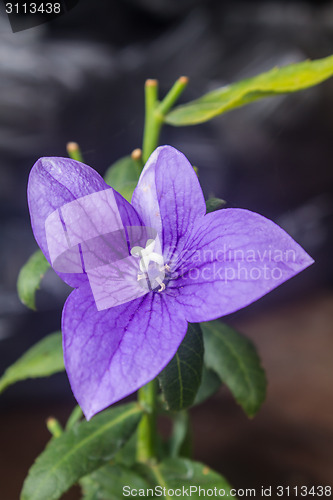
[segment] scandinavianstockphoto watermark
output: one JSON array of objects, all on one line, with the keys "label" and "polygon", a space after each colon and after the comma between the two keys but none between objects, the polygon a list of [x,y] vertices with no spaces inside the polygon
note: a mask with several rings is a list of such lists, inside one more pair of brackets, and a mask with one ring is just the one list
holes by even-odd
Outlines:
[{"label": "scandinavianstockphoto watermark", "polygon": [[[206,281],[213,280],[223,281],[226,283],[236,280],[245,281],[273,280],[278,281],[283,278],[283,268],[292,265],[296,263],[296,253],[294,249],[286,249],[282,250],[271,246],[261,249],[233,249],[225,245],[215,251],[209,249],[195,252],[191,257],[193,267],[183,274],[183,279],[192,280],[196,281],[201,279]],[[178,273],[182,274],[181,265]]]},{"label": "scandinavianstockphoto watermark", "polygon": [[276,263],[283,262],[296,262],[296,252],[292,249],[283,249],[276,248],[271,245],[260,249],[258,248],[232,248],[225,244],[217,250],[205,249],[201,251],[198,251],[193,254],[192,261],[196,263],[196,260],[206,262],[211,262],[215,261],[220,262],[245,262],[249,263],[264,262],[272,262]]},{"label": "scandinavianstockphoto watermark", "polygon": [[283,272],[281,268],[277,266],[270,267],[269,265],[265,264],[258,266],[253,265],[245,266],[242,263],[238,262],[231,266],[222,266],[215,263],[209,266],[198,267],[190,269],[186,274],[182,276],[182,280],[191,280],[196,281],[200,280],[207,281],[223,281],[226,283],[237,280],[240,281],[259,281],[264,280],[269,281],[273,280],[278,281],[283,278]]}]

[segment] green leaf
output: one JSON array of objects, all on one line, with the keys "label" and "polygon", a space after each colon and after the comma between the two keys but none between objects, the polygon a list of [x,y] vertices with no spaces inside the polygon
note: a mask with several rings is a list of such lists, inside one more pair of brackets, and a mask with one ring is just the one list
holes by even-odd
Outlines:
[{"label": "green leaf", "polygon": [[217,392],[221,386],[222,382],[219,377],[214,371],[207,368],[204,363],[202,375],[202,380],[194,401],[193,404],[194,405],[200,404]]},{"label": "green leaf", "polygon": [[191,498],[195,500],[202,499],[203,494],[199,495],[199,486],[207,491],[215,488],[218,490],[225,490],[224,495],[222,494],[219,496],[230,497],[230,486],[224,477],[201,463],[182,458],[169,458],[156,465],[137,465],[136,470],[144,477],[151,487],[159,487],[160,492],[166,487],[164,498],[168,500],[175,498],[172,493],[172,490],[179,490],[180,498],[186,498],[191,486],[192,490]]},{"label": "green leaf", "polygon": [[203,343],[200,325],[196,324],[189,324],[186,335],[177,352],[174,357],[164,370],[160,373],[159,378],[160,384],[166,404],[169,410],[178,411],[189,407],[193,402],[201,382],[202,369],[203,363]]},{"label": "green leaf", "polygon": [[139,432],[135,431],[130,438],[118,452],[115,457],[114,460],[117,464],[129,467],[133,466],[136,460],[137,446],[137,438]]},{"label": "green leaf", "polygon": [[223,382],[228,386],[236,400],[250,417],[254,416],[264,401],[266,393],[266,377],[256,350],[252,342],[248,339],[227,325],[218,321],[213,321],[206,323],[201,323],[204,338],[205,354],[205,363],[207,367],[215,371]]},{"label": "green leaf", "polygon": [[115,500],[123,498],[123,490],[124,486],[129,485],[136,490],[150,488],[150,484],[135,471],[118,464],[113,464],[104,466],[92,474],[84,478],[80,481],[84,494],[84,500]]},{"label": "green leaf", "polygon": [[19,381],[31,378],[45,377],[64,370],[64,364],[63,357],[61,332],[55,332],[55,333],[48,335],[32,347],[20,358],[12,365],[8,368],[0,379],[0,393],[9,386]]},{"label": "green leaf", "polygon": [[209,198],[206,202],[206,213],[209,213],[220,209],[224,206],[226,205],[226,201],[222,199],[216,198]]},{"label": "green leaf", "polygon": [[18,277],[17,288],[19,297],[23,304],[31,309],[36,310],[35,301],[35,295],[37,290],[39,289],[40,283],[47,270],[49,269],[50,265],[44,256],[41,250],[37,250],[28,260],[25,265],[21,269]]},{"label": "green leaf", "polygon": [[312,61],[306,61],[285,66],[280,68],[276,67],[269,71],[248,79],[243,80],[223,87],[208,93],[198,99],[177,107],[167,114],[165,119],[166,123],[176,126],[192,125],[205,122],[221,114],[260,99],[298,91],[318,84],[329,78],[333,75],[333,55],[325,58]]},{"label": "green leaf", "polygon": [[137,161],[133,160],[131,156],[126,156],[119,160],[110,167],[106,172],[104,178],[105,182],[121,194],[126,200],[130,202],[132,197],[133,192],[137,184],[141,171]]},{"label": "green leaf", "polygon": [[75,483],[82,477],[96,470],[110,461],[135,431],[143,412],[136,403],[132,403],[107,410],[94,417],[90,422],[83,422],[66,432],[56,439],[53,438],[31,468],[23,486],[20,500],[56,500]]},{"label": "green leaf", "polygon": [[174,414],[173,423],[173,429],[171,437],[168,444],[170,457],[176,457],[180,456],[190,458],[192,454],[192,435],[189,415],[187,411],[181,411]]}]

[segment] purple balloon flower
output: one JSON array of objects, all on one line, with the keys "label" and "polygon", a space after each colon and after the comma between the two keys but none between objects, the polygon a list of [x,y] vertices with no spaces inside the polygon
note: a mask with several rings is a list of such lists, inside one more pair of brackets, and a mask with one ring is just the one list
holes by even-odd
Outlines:
[{"label": "purple balloon flower", "polygon": [[185,156],[170,146],[161,146],[152,154],[142,172],[130,204],[118,193],[107,185],[97,172],[83,164],[67,158],[43,158],[38,160],[31,171],[28,187],[28,199],[33,231],[38,244],[54,269],[64,281],[76,289],[69,296],[63,309],[62,326],[65,365],[73,392],[87,419],[106,407],[130,394],[157,376],[173,357],[186,334],[188,322],[209,321],[231,313],[250,304],[313,263],[312,259],[295,241],[273,222],[255,213],[240,209],[223,209],[206,215],[205,201],[196,174]]}]

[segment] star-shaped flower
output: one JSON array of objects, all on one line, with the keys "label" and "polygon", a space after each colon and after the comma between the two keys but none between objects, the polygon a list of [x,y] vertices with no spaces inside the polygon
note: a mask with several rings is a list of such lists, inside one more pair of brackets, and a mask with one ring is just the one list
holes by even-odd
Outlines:
[{"label": "star-shaped flower", "polygon": [[188,322],[209,321],[231,313],[250,304],[313,263],[311,257],[275,223],[255,213],[241,209],[223,209],[206,215],[205,200],[196,174],[184,155],[170,146],[156,148],[144,168],[130,204],[118,193],[107,185],[97,172],[86,165],[67,158],[42,158],[36,162],[29,177],[28,199],[33,231],[38,244],[60,277],[75,289],[67,299],[62,316],[62,327],[65,365],[74,395],[88,419],[101,410],[130,394],[157,376],[173,357],[186,334]]}]

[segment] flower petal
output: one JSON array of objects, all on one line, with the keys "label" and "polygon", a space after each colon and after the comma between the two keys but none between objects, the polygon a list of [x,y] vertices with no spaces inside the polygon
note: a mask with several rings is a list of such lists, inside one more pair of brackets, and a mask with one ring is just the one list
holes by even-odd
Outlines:
[{"label": "flower petal", "polygon": [[185,317],[190,322],[209,321],[233,312],[250,304],[312,264],[313,260],[288,234],[273,222],[258,214],[243,209],[224,209],[206,215],[195,224],[184,251],[178,258],[178,271],[180,277],[169,284],[168,292],[176,297],[177,302],[183,306]]},{"label": "flower petal", "polygon": [[[59,214],[62,208],[75,201],[102,191],[109,190],[113,197],[122,223],[125,226],[142,224],[135,210],[121,195],[108,186],[97,172],[85,164],[66,158],[51,157],[39,159],[32,168],[29,178],[28,187],[28,201],[33,231],[37,242],[47,259],[51,262],[50,251],[48,244],[45,225],[48,217],[50,230],[54,239],[55,246],[58,250],[62,246],[61,238],[64,239],[63,222]],[[70,285],[75,287],[86,281],[86,275],[82,267],[74,263],[79,257],[78,252],[65,256],[65,262],[61,262],[66,271],[55,269],[61,278]],[[91,198],[89,212],[85,214],[85,223],[98,209]],[[72,266],[73,272],[67,273],[66,265]],[[99,203],[98,210],[103,210],[103,203]],[[76,208],[76,218],[79,219],[79,210]],[[102,217],[101,212],[98,217]],[[81,268],[80,272],[77,267]]]},{"label": "flower petal", "polygon": [[85,284],[70,294],[63,311],[62,325],[65,365],[73,392],[87,419],[108,406],[130,394],[157,376],[173,357],[187,330],[187,324],[181,311],[176,305],[173,298],[161,293],[150,293],[129,303],[103,311],[98,311],[89,287]]},{"label": "flower petal", "polygon": [[191,229],[192,225],[197,218],[203,216],[206,212],[204,197],[197,177],[190,163],[183,154],[170,146],[161,146],[154,151],[148,160],[142,172],[136,189],[133,194],[132,203],[146,226],[156,229],[162,245],[166,262],[174,252],[175,248],[181,249],[187,232]]},{"label": "flower petal", "polygon": [[92,293],[98,310],[108,309],[131,301],[145,295],[150,290],[145,280],[138,280],[138,266],[137,261],[134,257],[130,256],[114,264],[109,264],[90,269],[87,273]]}]

